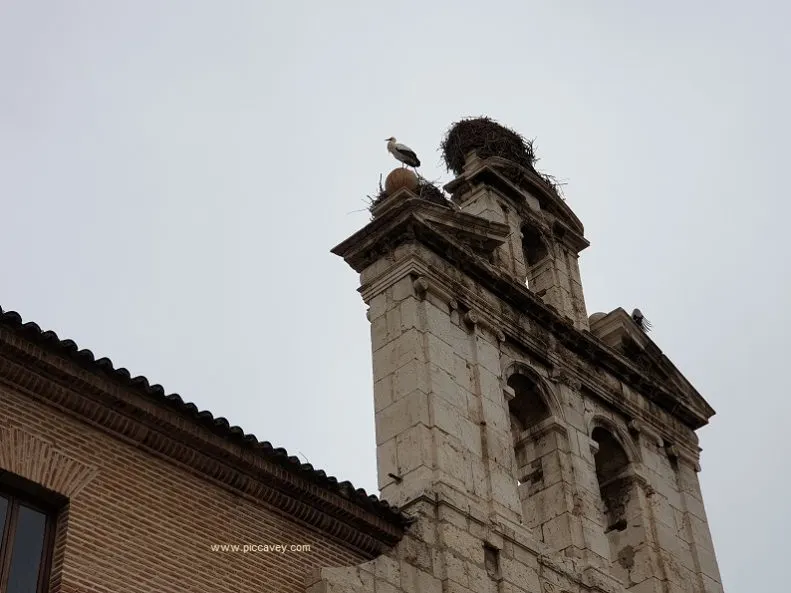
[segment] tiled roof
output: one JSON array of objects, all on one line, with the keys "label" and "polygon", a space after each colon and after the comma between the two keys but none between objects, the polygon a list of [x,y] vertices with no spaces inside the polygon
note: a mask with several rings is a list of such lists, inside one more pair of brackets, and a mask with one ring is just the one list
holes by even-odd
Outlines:
[{"label": "tiled roof", "polygon": [[253,434],[247,434],[239,426],[233,426],[223,417],[215,417],[211,412],[199,410],[193,403],[185,402],[179,394],[167,394],[160,384],[152,385],[145,376],[132,377],[127,369],[115,367],[108,357],[97,358],[90,350],[79,348],[75,342],[69,339],[61,340],[55,332],[42,330],[35,322],[24,323],[18,312],[4,310],[0,306],[0,328],[7,328],[51,352],[71,360],[86,369],[119,381],[131,390],[155,400],[162,406],[191,417],[196,423],[231,442],[257,451],[259,455],[310,482],[344,497],[360,507],[369,511],[383,519],[399,525],[405,525],[410,521],[397,508],[362,489],[357,489],[348,481],[339,482],[336,478],[292,456],[284,448],[276,448],[266,441],[259,441]]}]

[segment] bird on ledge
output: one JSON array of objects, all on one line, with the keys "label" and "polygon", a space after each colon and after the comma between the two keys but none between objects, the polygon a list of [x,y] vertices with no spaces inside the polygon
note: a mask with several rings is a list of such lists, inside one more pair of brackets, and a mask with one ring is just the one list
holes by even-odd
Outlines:
[{"label": "bird on ledge", "polygon": [[632,313],[632,318],[636,323],[643,331],[647,333],[651,330],[652,324],[645,318],[640,310],[636,308]]},{"label": "bird on ledge", "polygon": [[387,139],[387,150],[399,161],[404,165],[416,168],[420,166],[420,162],[415,152],[404,144],[397,143],[395,137],[391,137]]}]

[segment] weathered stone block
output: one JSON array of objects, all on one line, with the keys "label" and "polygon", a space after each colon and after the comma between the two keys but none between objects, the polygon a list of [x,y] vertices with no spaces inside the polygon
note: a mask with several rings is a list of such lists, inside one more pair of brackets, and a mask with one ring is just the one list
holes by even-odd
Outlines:
[{"label": "weathered stone block", "polygon": [[560,451],[555,451],[540,458],[542,464],[543,474],[543,483],[546,488],[559,482],[564,481],[571,485],[575,481],[571,471],[571,463],[568,454]]},{"label": "weathered stone block", "polygon": [[415,359],[400,367],[392,373],[392,400],[397,401],[415,391],[430,393],[428,375],[428,371],[426,363]]},{"label": "weathered stone block", "polygon": [[473,591],[487,591],[493,584],[491,578],[487,573],[484,567],[475,563],[467,561],[466,568],[469,580],[469,588]]},{"label": "weathered stone block", "polygon": [[629,588],[629,593],[666,593],[666,590],[662,580],[656,577],[652,577],[634,585]]},{"label": "weathered stone block", "polygon": [[571,493],[570,485],[564,482],[558,482],[534,494],[531,498],[536,500],[535,512],[545,521],[572,511],[574,507],[574,502]]},{"label": "weathered stone block", "polygon": [[459,439],[463,439],[462,423],[470,421],[466,419],[466,399],[465,402],[465,407],[457,406],[449,403],[443,399],[435,398],[432,400],[433,406],[433,425],[444,432]]},{"label": "weathered stone block", "polygon": [[513,482],[517,477],[514,471],[514,453],[513,442],[508,432],[494,430],[488,423],[480,428],[486,433],[487,457],[493,462],[504,468],[508,468]]},{"label": "weathered stone block", "polygon": [[544,542],[549,545],[552,550],[561,550],[570,545],[576,546],[581,548],[584,547],[584,540],[581,525],[578,519],[569,512],[567,512],[543,522],[541,527]]},{"label": "weathered stone block", "polygon": [[380,489],[393,480],[390,474],[399,475],[400,471],[398,467],[397,452],[397,439],[394,437],[377,446],[377,472],[379,481],[378,485]]},{"label": "weathered stone block", "polygon": [[387,441],[411,427],[420,424],[429,426],[430,420],[428,395],[421,391],[415,391],[393,403],[386,408],[376,413],[377,427],[377,445]]},{"label": "weathered stone block", "polygon": [[476,340],[478,349],[477,354],[477,360],[478,364],[493,374],[497,375],[501,372],[500,365],[500,356],[499,345],[492,343],[479,335]]},{"label": "weathered stone block", "polygon": [[480,387],[480,392],[482,397],[497,404],[502,404],[504,399],[503,390],[503,384],[500,378],[499,374],[495,374],[483,367],[479,367],[478,372],[478,380]]},{"label": "weathered stone block", "polygon": [[398,560],[388,555],[382,554],[371,562],[371,567],[374,575],[377,580],[377,592],[382,581],[388,582],[392,585],[400,586],[401,576],[401,566]]},{"label": "weathered stone block", "polygon": [[393,283],[390,289],[392,292],[392,301],[399,302],[407,298],[414,296],[413,280],[410,276],[406,276]]},{"label": "weathered stone block", "polygon": [[383,346],[389,342],[395,337],[388,334],[387,314],[385,314],[371,321],[370,326],[371,343],[379,347]]},{"label": "weathered stone block", "polygon": [[513,450],[513,439],[510,428],[510,420],[509,415],[505,401],[501,394],[500,401],[490,399],[486,398],[482,398],[480,402],[482,409],[482,419],[490,431],[502,434],[510,445],[510,449]]},{"label": "weathered stone block", "polygon": [[683,497],[683,503],[687,512],[705,522],[707,521],[707,516],[704,504],[703,502],[693,496],[685,495]]},{"label": "weathered stone block", "polygon": [[466,561],[479,564],[483,564],[483,545],[481,541],[465,529],[461,529],[453,524],[441,522],[438,527],[440,541],[453,553]]},{"label": "weathered stone block", "polygon": [[374,383],[374,407],[376,412],[378,412],[389,406],[393,401],[393,395],[392,386],[393,374],[384,377]]},{"label": "weathered stone block", "polygon": [[434,364],[430,364],[429,384],[431,393],[435,395],[462,412],[466,415],[469,415],[468,403],[470,392],[456,382],[453,376],[444,369]]},{"label": "weathered stone block", "polygon": [[703,575],[704,593],[723,593],[723,588],[719,581],[711,578],[706,575]]},{"label": "weathered stone block", "polygon": [[686,517],[690,525],[695,544],[698,549],[706,550],[713,553],[713,544],[708,524],[694,515],[687,514]]},{"label": "weathered stone block", "polygon": [[570,428],[575,429],[575,431],[584,431],[588,428],[586,423],[582,412],[570,407],[566,407],[564,411],[566,422]]},{"label": "weathered stone block", "polygon": [[489,469],[491,474],[493,502],[498,502],[514,513],[521,514],[522,509],[517,488],[517,483],[513,475],[504,467],[497,464],[491,463]]},{"label": "weathered stone block", "polygon": [[396,586],[386,581],[381,580],[377,579],[375,582],[375,593],[402,593],[400,586]]},{"label": "weathered stone block", "polygon": [[395,440],[397,448],[396,460],[397,464],[396,475],[406,474],[422,465],[429,467],[433,467],[433,452],[435,448],[431,431],[425,424],[417,424],[398,434],[395,438],[388,441],[385,445]]},{"label": "weathered stone block", "polygon": [[448,581],[444,590],[443,593],[480,593],[480,592],[470,589],[456,582],[452,581]]},{"label": "weathered stone block", "polygon": [[662,574],[662,568],[659,563],[659,559],[654,551],[649,545],[645,543],[635,547],[630,545],[626,545],[621,547],[614,547],[613,552],[613,562],[617,564],[625,572],[627,579],[625,582],[628,586],[642,582],[655,576]]},{"label": "weathered stone block", "polygon": [[604,532],[604,526],[594,518],[586,517],[581,517],[580,522],[583,533],[584,546],[597,555],[610,561],[612,558],[610,543],[607,536]]},{"label": "weathered stone block", "polygon": [[359,567],[340,567],[338,568],[328,568],[322,569],[322,576],[326,584],[325,593],[369,593],[373,592],[374,580],[373,574]]},{"label": "weathered stone block", "polygon": [[383,345],[374,343],[373,361],[374,369],[374,381],[378,381],[384,377],[391,374],[403,366],[414,360],[421,361],[425,360],[423,334],[415,329],[411,329]]},{"label": "weathered stone block", "polygon": [[471,459],[461,440],[453,436],[437,433],[436,438],[439,445],[436,454],[437,460],[436,464],[443,481],[462,490],[472,489],[473,483],[472,465],[481,464],[480,460]]},{"label": "weathered stone block", "polygon": [[434,574],[434,565],[432,552],[432,548],[424,541],[414,536],[411,533],[401,541],[398,547],[398,556],[402,564],[407,564],[430,574]]},{"label": "weathered stone block", "polygon": [[372,322],[385,314],[387,305],[387,297],[385,293],[379,293],[372,298],[368,303],[369,307],[368,316]]},{"label": "weathered stone block", "polygon": [[501,559],[501,569],[503,580],[527,591],[540,591],[540,581],[536,568],[514,560]]},{"label": "weathered stone block", "polygon": [[393,481],[385,485],[382,489],[381,496],[390,503],[397,506],[401,506],[419,497],[432,488],[433,484],[434,471],[431,467],[421,466],[402,476],[402,482]]},{"label": "weathered stone block", "polygon": [[469,580],[466,569],[467,561],[454,553],[449,551],[443,551],[442,558],[444,562],[445,572],[443,576],[448,580],[468,588],[469,586]]},{"label": "weathered stone block", "polygon": [[465,387],[469,384],[469,373],[466,364],[462,358],[457,356],[453,347],[438,337],[431,333],[426,333],[426,352],[429,361],[452,376],[456,382]]},{"label": "weathered stone block", "polygon": [[404,299],[399,304],[398,309],[399,313],[398,318],[399,325],[396,329],[401,333],[413,328],[418,329],[422,329],[420,321],[420,310],[421,302],[416,297],[412,296]]},{"label": "weathered stone block", "polygon": [[401,586],[403,593],[443,593],[441,581],[429,572],[419,569],[409,564],[402,564],[401,579]]},{"label": "weathered stone block", "polygon": [[713,552],[707,550],[699,549],[697,552],[698,561],[700,566],[700,572],[714,581],[721,582],[721,577],[716,558]]}]

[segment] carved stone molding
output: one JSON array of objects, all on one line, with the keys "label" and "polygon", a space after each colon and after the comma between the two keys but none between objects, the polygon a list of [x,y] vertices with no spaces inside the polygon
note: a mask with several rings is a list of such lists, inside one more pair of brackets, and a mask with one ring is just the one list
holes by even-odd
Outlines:
[{"label": "carved stone molding", "polygon": [[563,421],[553,414],[549,417],[519,434],[515,447],[520,446],[526,442],[530,442],[552,432],[555,432],[563,436],[568,437],[568,430]]},{"label": "carved stone molding", "polygon": [[582,387],[582,382],[572,375],[570,372],[563,368],[554,368],[550,376],[551,380],[557,383],[565,385],[578,392]]},{"label": "carved stone molding", "polygon": [[463,318],[466,325],[470,330],[474,330],[478,323],[480,323],[480,318],[478,314],[474,311],[471,310],[465,313]]},{"label": "carved stone molding", "polygon": [[668,448],[668,456],[675,459],[678,463],[682,463],[689,466],[696,472],[701,472],[701,467],[699,461],[699,456],[689,452],[687,449],[674,445],[672,453]]},{"label": "carved stone molding", "polygon": [[92,481],[98,472],[98,468],[84,464],[68,456],[55,445],[32,434],[19,427],[0,425],[0,469],[16,474],[70,499],[76,497],[83,488]]},{"label": "carved stone molding", "polygon": [[425,297],[430,287],[429,282],[424,277],[420,276],[413,281],[413,288],[415,292],[419,299],[423,300]]},{"label": "carved stone molding", "polygon": [[628,424],[628,428],[630,432],[637,436],[645,435],[649,439],[654,442],[657,447],[664,447],[664,442],[661,436],[653,430],[645,423],[639,420],[632,419]]},{"label": "carved stone molding", "polygon": [[605,573],[595,566],[589,566],[583,570],[583,583],[592,591],[596,591],[606,593],[621,593],[625,591],[623,585],[617,580],[611,576]]}]

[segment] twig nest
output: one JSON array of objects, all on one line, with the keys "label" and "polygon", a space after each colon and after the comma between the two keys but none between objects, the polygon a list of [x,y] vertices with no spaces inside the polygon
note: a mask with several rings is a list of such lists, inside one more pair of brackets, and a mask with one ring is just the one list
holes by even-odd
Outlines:
[{"label": "twig nest", "polygon": [[428,201],[445,206],[448,206],[448,201],[442,191],[432,183],[426,182],[419,183],[418,195],[422,198]]},{"label": "twig nest", "polygon": [[503,158],[528,169],[532,170],[536,161],[531,140],[527,140],[516,132],[501,125],[488,117],[466,118],[451,126],[441,146],[447,169],[459,176],[463,169],[467,156],[474,151],[483,159],[495,156]]},{"label": "twig nest", "polygon": [[409,169],[405,168],[396,168],[387,177],[385,181],[385,194],[391,195],[402,189],[407,189],[417,194],[418,184],[418,179],[415,173]]}]

